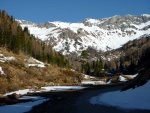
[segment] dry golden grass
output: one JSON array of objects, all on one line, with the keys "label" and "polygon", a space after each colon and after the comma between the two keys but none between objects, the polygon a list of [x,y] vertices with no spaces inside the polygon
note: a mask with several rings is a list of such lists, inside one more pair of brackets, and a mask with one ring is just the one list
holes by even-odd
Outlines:
[{"label": "dry golden grass", "polygon": [[22,54],[15,54],[7,49],[5,48],[0,47],[0,51],[7,57],[8,57],[12,56],[19,59],[27,59],[28,57]]},{"label": "dry golden grass", "polygon": [[119,76],[113,76],[112,79],[112,83],[117,83],[119,78]]},{"label": "dry golden grass", "polygon": [[6,75],[0,75],[0,94],[6,93],[7,92],[14,91],[20,89],[30,88],[37,87],[45,86],[49,85],[53,83],[55,85],[78,85],[80,84],[80,80],[81,74],[74,71],[72,71],[68,69],[63,69],[56,67],[58,66],[53,66],[49,64],[45,65],[47,66],[43,68],[33,67],[25,67],[25,59],[26,59],[30,58],[22,54],[15,54],[3,48],[0,48],[0,53],[7,57],[8,57],[12,56],[16,58],[16,60],[4,62],[0,62],[0,66],[1,66],[3,70]]}]

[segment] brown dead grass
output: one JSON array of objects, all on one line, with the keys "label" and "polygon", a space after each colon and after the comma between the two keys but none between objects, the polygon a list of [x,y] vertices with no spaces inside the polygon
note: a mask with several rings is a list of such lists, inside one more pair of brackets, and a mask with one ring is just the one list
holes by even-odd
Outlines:
[{"label": "brown dead grass", "polygon": [[113,76],[112,79],[112,83],[117,83],[119,78],[119,76]]},{"label": "brown dead grass", "polygon": [[54,83],[54,85],[78,85],[80,84],[80,80],[81,74],[71,70],[58,68],[57,66],[53,66],[49,64],[47,64],[45,68],[31,67],[29,68],[25,67],[25,62],[24,60],[29,58],[30,57],[20,54],[15,54],[3,48],[0,48],[0,52],[5,56],[8,57],[12,56],[16,58],[16,60],[5,62],[6,63],[0,62],[0,66],[1,66],[6,75],[0,75],[0,94],[7,93],[5,92],[16,91],[14,90],[29,88],[38,87],[50,85],[52,83]]}]

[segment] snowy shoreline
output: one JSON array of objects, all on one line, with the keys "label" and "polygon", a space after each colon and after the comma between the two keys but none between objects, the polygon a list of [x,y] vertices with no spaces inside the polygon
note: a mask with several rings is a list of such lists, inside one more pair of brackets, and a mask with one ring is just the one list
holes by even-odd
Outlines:
[{"label": "snowy shoreline", "polygon": [[0,113],[22,113],[30,111],[32,108],[33,107],[37,105],[42,104],[42,103],[47,101],[48,100],[42,97],[38,97],[34,98],[33,97],[29,97],[25,96],[27,97],[22,97],[22,99],[31,99],[31,101],[27,102],[21,103],[10,105],[0,106]]},{"label": "snowy shoreline", "polygon": [[14,93],[24,95],[28,93],[39,93],[53,91],[59,91],[72,90],[81,90],[87,87],[79,86],[47,86],[45,87],[41,87],[41,90],[34,91],[36,90],[34,89],[28,89],[20,90],[12,92],[6,93],[4,96],[10,95]]},{"label": "snowy shoreline", "polygon": [[[30,100],[27,102],[14,104],[12,105],[8,105],[0,106],[0,113],[22,113],[30,111],[32,108],[33,107],[37,105],[41,104],[49,100],[40,96],[23,96],[20,98],[17,99],[20,100]],[[15,93],[16,94],[25,95],[29,93],[41,93],[55,91],[60,91],[75,90],[81,90],[87,87],[75,86],[50,86],[48,87],[42,87],[42,90],[34,92],[34,91],[30,89],[26,89],[12,92],[8,93],[7,92],[4,96],[10,95]]]},{"label": "snowy shoreline", "polygon": [[93,97],[89,100],[91,104],[96,105],[103,105],[112,106],[124,109],[133,109],[146,110],[150,110],[150,89],[149,91],[150,87],[150,81],[148,81],[145,85],[138,87],[134,89],[130,89],[122,92],[120,90],[118,91],[109,92],[101,94],[97,96]]}]

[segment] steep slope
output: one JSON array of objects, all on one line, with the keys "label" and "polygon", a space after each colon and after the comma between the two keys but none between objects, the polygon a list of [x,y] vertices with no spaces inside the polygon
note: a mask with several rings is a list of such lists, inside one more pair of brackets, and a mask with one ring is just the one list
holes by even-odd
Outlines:
[{"label": "steep slope", "polygon": [[[32,35],[29,33],[27,28],[26,27],[23,31],[22,29],[12,16],[10,17],[5,11],[1,10],[0,11],[0,94],[3,93],[29,87],[27,88],[38,87],[48,85],[74,85],[79,83],[80,75],[82,75],[78,73],[65,68],[68,63],[69,65],[69,63],[65,57],[59,53],[53,50],[52,50],[51,46],[37,39]],[[64,68],[59,68],[62,67]]]},{"label": "steep slope", "polygon": [[128,15],[124,16],[119,16],[117,15],[109,18],[99,19],[85,19],[83,22],[79,23],[75,23],[55,22],[49,22],[38,24],[37,24],[30,22],[19,20],[18,21],[23,28],[28,26],[29,32],[39,39],[46,42],[52,46],[56,51],[60,51],[63,55],[71,54],[72,53],[77,53],[79,56],[83,50],[85,50],[90,47],[98,51],[105,51],[115,49],[120,47],[124,44],[130,40],[132,40],[136,39],[145,34],[149,34],[150,32],[150,15],[144,14],[143,15],[137,16]]},{"label": "steep slope", "polygon": [[112,54],[116,54],[118,52],[122,54],[123,57],[124,55],[126,60],[131,60],[131,59],[135,61],[138,61],[142,56],[143,54],[144,56],[145,51],[150,48],[150,35],[144,35],[142,36],[138,39],[136,39],[132,41],[130,41],[125,44],[120,48],[116,49],[113,53],[112,51]]},{"label": "steep slope", "polygon": [[54,66],[50,64],[44,63],[33,58],[29,56],[26,56],[22,54],[15,54],[8,50],[0,47],[0,95],[7,92],[23,89],[29,88],[40,88],[41,86],[62,85],[76,85],[80,84],[81,74],[78,73],[74,71],[72,71],[68,69],[63,68],[63,69],[56,66]]},{"label": "steep slope", "polygon": [[42,41],[36,38],[32,35],[29,33],[28,28],[25,28],[22,30],[21,26],[18,24],[12,16],[10,17],[5,11],[1,11],[0,9],[0,47],[2,47],[6,48],[11,51],[15,53],[27,55],[31,56],[35,58],[44,62],[50,63],[61,67],[65,67],[68,65],[69,67],[69,63],[67,59],[61,54],[52,49],[52,47],[51,46],[46,44],[46,42],[42,42]]}]

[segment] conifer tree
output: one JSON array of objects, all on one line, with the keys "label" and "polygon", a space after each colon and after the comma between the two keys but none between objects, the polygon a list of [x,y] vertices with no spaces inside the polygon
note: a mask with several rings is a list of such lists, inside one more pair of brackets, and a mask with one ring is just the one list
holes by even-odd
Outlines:
[{"label": "conifer tree", "polygon": [[8,49],[15,53],[20,54],[30,55],[35,58],[36,58],[39,60],[54,64],[55,64],[62,67],[68,66],[69,68],[69,61],[64,58],[64,56],[59,53],[55,52],[50,45],[48,45],[37,39],[32,35],[29,32],[27,27],[26,27],[22,30],[21,26],[15,21],[13,17],[8,15],[5,11],[1,10],[0,11],[0,46]]}]

